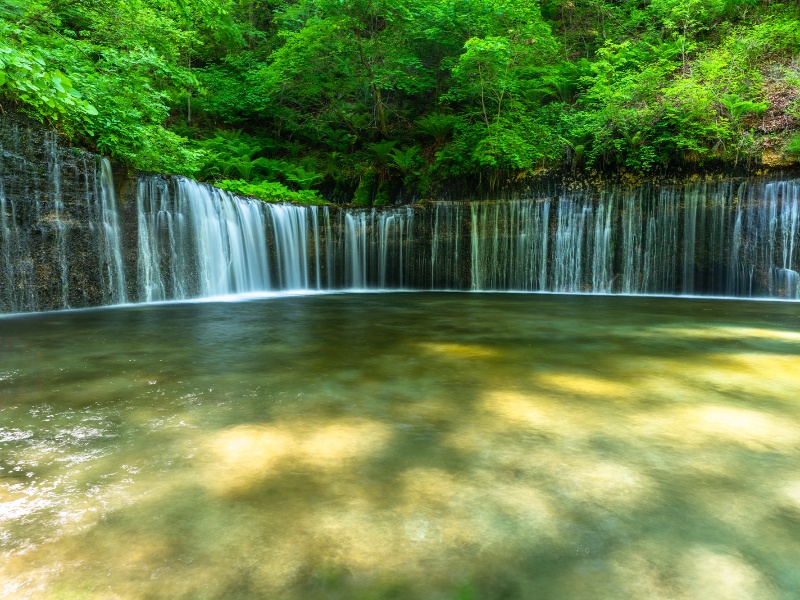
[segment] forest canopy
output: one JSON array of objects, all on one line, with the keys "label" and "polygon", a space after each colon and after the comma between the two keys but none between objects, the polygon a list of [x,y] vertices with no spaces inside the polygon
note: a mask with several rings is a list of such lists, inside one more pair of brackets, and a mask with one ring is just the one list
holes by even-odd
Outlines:
[{"label": "forest canopy", "polygon": [[472,180],[487,188],[549,168],[579,173],[620,170],[644,173],[717,164],[757,166],[763,160],[790,161],[800,159],[800,9],[797,3],[757,0],[405,0],[0,0],[0,107],[13,107],[55,127],[80,143],[138,169],[187,175],[266,200],[334,201],[381,205],[400,197],[430,196],[449,181]]}]

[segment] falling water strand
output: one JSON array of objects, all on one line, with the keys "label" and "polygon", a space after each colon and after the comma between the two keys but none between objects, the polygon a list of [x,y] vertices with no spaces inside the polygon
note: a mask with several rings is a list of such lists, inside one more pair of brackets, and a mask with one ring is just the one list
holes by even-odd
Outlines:
[{"label": "falling water strand", "polygon": [[65,209],[61,192],[61,170],[56,133],[46,133],[45,138],[45,145],[47,149],[49,163],[48,168],[52,187],[53,209],[51,217],[52,227],[55,239],[54,244],[54,260],[56,268],[60,274],[60,286],[61,308],[69,308],[69,278],[67,248],[67,228],[62,219],[62,214]]},{"label": "falling water strand", "polygon": [[100,217],[102,226],[101,259],[101,268],[106,290],[109,290],[111,303],[116,304],[127,302],[125,275],[123,265],[121,240],[111,164],[108,159],[102,158],[101,163],[100,186],[99,190],[101,213]]},{"label": "falling water strand", "polygon": [[280,274],[280,283],[278,289],[289,290],[304,290],[309,289],[308,245],[307,240],[309,227],[307,218],[308,210],[303,207],[288,205],[261,205],[268,209],[272,219],[274,235],[274,242]]}]

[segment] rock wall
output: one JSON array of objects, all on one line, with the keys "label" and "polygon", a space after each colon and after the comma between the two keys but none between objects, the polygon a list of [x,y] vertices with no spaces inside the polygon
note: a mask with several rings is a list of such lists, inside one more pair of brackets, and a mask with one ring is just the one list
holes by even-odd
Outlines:
[{"label": "rock wall", "polygon": [[[73,148],[63,137],[20,115],[12,113],[0,116],[0,313],[87,307],[111,303],[120,298],[115,286],[109,286],[106,220],[108,216],[108,195],[112,196],[123,218],[135,210],[135,174],[129,174],[126,170],[84,150]],[[137,261],[130,231],[121,249],[121,258],[129,266]],[[135,279],[128,279],[123,294],[124,298],[135,296]]]}]

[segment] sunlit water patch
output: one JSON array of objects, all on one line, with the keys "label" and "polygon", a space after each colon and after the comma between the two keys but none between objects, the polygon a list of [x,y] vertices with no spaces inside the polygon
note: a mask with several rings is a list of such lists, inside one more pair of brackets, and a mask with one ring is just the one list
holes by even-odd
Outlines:
[{"label": "sunlit water patch", "polygon": [[216,303],[165,305],[8,318],[0,326],[0,598],[80,598],[482,599],[569,598],[789,599],[800,597],[800,310],[796,304],[656,298],[472,294],[344,294]]}]

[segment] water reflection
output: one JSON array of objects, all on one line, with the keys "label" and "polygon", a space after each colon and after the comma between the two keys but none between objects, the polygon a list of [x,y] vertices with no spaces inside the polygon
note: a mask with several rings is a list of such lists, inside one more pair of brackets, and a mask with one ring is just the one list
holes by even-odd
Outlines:
[{"label": "water reflection", "polygon": [[24,348],[24,354],[5,352],[0,383],[0,596],[12,598],[628,598],[790,598],[800,593],[800,410],[796,392],[800,369],[796,305],[698,300],[449,294],[406,294],[278,299],[237,304],[193,304],[12,318],[0,322],[3,348]]}]

